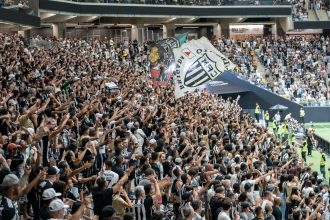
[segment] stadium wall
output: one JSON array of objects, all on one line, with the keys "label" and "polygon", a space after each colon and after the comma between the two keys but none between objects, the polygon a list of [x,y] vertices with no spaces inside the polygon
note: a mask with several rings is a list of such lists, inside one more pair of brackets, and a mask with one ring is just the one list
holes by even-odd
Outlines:
[{"label": "stadium wall", "polygon": [[19,11],[1,8],[0,9],[0,21],[17,24],[25,26],[35,27],[39,27],[40,25],[40,18],[35,16],[29,15]]},{"label": "stadium wall", "polygon": [[[254,109],[257,101],[263,110],[268,110],[272,105],[280,104],[288,107],[288,109],[282,113],[282,117],[283,117],[290,112],[292,113],[292,116],[298,119],[300,117],[299,112],[302,106],[296,103],[275,94],[269,91],[256,86],[244,80],[240,79],[232,73],[226,72],[220,78],[221,80],[225,80],[234,85],[250,91],[245,93],[241,95],[239,102],[243,109]],[[311,121],[316,122],[330,122],[330,107],[304,107],[305,112],[306,114],[305,118],[305,122]],[[271,118],[277,111],[270,111]]]}]

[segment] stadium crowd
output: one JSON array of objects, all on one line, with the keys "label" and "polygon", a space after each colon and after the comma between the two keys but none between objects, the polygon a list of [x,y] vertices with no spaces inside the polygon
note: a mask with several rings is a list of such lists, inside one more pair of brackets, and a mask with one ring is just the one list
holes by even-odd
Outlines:
[{"label": "stadium crowd", "polygon": [[[296,102],[307,105],[311,105],[317,103],[320,105],[329,105],[329,96],[327,80],[330,72],[330,51],[329,36],[315,37],[308,39],[300,37],[291,37],[280,37],[276,40],[269,38],[248,39],[244,41],[240,42],[227,39],[221,39],[217,42],[218,48],[235,62],[238,66],[237,72],[244,78],[255,84]],[[265,71],[257,70],[258,62],[263,65]]]},{"label": "stadium crowd", "polygon": [[262,127],[248,114],[243,112],[237,100],[224,100],[202,90],[175,101],[172,87],[153,88],[148,73],[147,44],[134,50],[135,45],[111,45],[110,41],[60,40],[48,40],[62,43],[48,49],[29,46],[24,39],[16,35],[0,35],[0,75],[1,79],[0,146],[1,219],[133,219],[140,220],[163,219],[225,220],[252,219],[282,220],[287,219],[329,219],[330,214],[329,197],[329,186],[317,172],[312,172],[310,166],[300,159],[296,152],[297,145],[286,134],[275,137],[270,129]]}]

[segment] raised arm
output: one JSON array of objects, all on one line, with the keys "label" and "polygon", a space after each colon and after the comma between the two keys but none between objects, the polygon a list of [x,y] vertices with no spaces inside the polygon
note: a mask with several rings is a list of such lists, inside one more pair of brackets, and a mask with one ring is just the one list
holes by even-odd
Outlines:
[{"label": "raised arm", "polygon": [[112,188],[114,193],[118,192],[128,179],[128,177],[132,171],[133,167],[131,167],[127,169],[124,175]]},{"label": "raised arm", "polygon": [[60,126],[53,132],[49,135],[49,137],[50,139],[54,137],[61,132],[64,128],[64,127],[68,120],[70,116],[71,115],[67,114],[63,117],[61,124],[60,122]]}]

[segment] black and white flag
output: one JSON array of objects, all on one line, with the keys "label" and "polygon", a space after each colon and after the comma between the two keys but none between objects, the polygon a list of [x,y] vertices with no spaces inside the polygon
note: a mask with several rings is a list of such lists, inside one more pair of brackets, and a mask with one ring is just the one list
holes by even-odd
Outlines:
[{"label": "black and white flag", "polygon": [[179,48],[174,49],[174,53],[176,64],[176,68],[174,72],[175,88],[175,99],[179,98],[195,90],[201,85],[210,81],[214,79],[225,71],[233,69],[234,67],[233,63],[226,57],[222,54],[203,36],[200,40],[193,40],[188,42],[184,44]]}]

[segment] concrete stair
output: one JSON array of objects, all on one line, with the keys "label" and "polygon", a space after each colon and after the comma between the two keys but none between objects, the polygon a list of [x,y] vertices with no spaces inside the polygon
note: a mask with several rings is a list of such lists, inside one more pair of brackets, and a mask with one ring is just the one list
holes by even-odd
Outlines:
[{"label": "concrete stair", "polygon": [[329,21],[329,17],[327,11],[325,10],[319,10],[320,16],[320,20],[323,21]]},{"label": "concrete stair", "polygon": [[318,18],[315,11],[313,10],[308,10],[308,21],[318,21]]}]

